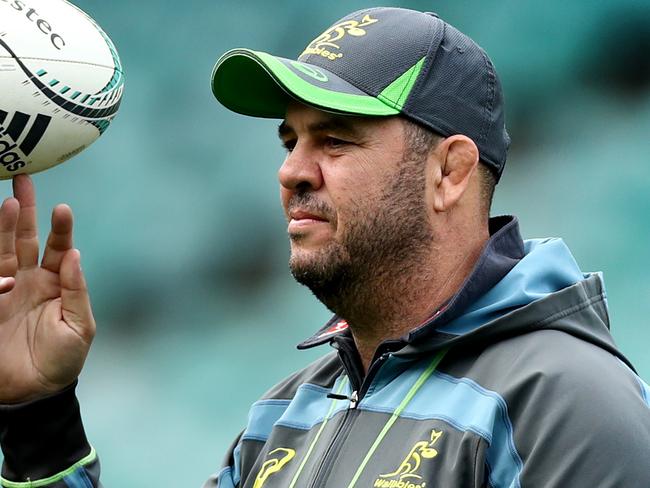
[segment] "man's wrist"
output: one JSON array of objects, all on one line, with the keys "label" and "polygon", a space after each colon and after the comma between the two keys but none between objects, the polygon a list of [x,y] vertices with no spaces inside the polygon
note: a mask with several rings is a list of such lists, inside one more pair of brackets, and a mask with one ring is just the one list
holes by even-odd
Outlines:
[{"label": "man's wrist", "polygon": [[14,405],[0,405],[0,444],[5,458],[1,473],[4,479],[18,482],[48,478],[64,471],[90,454],[92,450],[88,442],[84,431],[78,402],[75,395],[76,382],[58,393],[41,399]]}]

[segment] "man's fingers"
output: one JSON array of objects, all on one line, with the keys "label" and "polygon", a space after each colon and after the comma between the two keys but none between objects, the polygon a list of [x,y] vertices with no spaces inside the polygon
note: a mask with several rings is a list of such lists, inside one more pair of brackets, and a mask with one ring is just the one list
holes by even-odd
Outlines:
[{"label": "man's fingers", "polygon": [[73,245],[73,238],[72,234],[73,226],[73,216],[70,207],[64,204],[55,207],[52,213],[51,228],[43,255],[41,266],[46,269],[58,273],[60,268],[63,257],[67,251],[71,249]]},{"label": "man's fingers", "polygon": [[10,291],[14,288],[15,284],[15,278],[11,277],[0,277],[0,294],[6,293]]},{"label": "man's fingers", "polygon": [[13,178],[13,185],[14,195],[20,204],[20,209],[16,231],[16,250],[19,268],[36,266],[38,263],[38,241],[35,192],[31,178],[27,175],[21,174]]},{"label": "man's fingers", "polygon": [[15,234],[19,211],[19,202],[14,198],[9,198],[4,201],[0,207],[0,276],[7,277],[15,275],[17,270],[17,259],[15,249]]},{"label": "man's fingers", "polygon": [[80,265],[80,254],[78,250],[71,249],[64,253],[59,271],[61,287],[61,301],[63,320],[87,343],[91,342],[95,332],[95,322],[93,316],[86,284]]}]

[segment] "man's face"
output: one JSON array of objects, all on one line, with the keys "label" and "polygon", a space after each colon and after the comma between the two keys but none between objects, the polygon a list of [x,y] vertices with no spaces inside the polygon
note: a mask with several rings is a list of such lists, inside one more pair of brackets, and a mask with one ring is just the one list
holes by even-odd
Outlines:
[{"label": "man's face", "polygon": [[365,118],[334,115],[296,103],[291,105],[279,130],[280,137],[289,152],[279,172],[282,201],[287,219],[291,248],[290,266],[295,278],[310,288],[330,309],[331,296],[346,292],[346,287],[360,285],[378,273],[390,274],[395,266],[405,266],[412,256],[430,245],[431,236],[425,202],[425,161],[412,161],[406,145],[403,124],[399,118]]}]

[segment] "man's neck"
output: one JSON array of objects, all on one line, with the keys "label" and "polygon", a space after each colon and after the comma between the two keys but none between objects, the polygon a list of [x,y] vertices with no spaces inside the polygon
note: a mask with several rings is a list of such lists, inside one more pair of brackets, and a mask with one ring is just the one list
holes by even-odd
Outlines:
[{"label": "man's neck", "polygon": [[453,296],[457,293],[478,259],[488,236],[484,236],[470,245],[466,245],[461,249],[435,249],[423,262],[417,263],[400,272],[382,275],[371,283],[366,283],[362,293],[356,295],[354,300],[346,301],[338,313],[346,319],[351,330],[366,373],[378,347],[384,341],[399,338],[428,319]]}]

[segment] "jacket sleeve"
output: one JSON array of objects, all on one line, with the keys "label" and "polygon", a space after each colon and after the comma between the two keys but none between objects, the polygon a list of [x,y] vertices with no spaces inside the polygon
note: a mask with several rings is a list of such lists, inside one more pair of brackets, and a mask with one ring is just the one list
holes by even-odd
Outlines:
[{"label": "jacket sleeve", "polygon": [[0,443],[4,456],[0,485],[4,488],[28,488],[34,486],[45,488],[66,488],[72,486],[82,488],[102,488],[99,480],[100,466],[95,450],[88,444],[81,418],[79,404],[75,395],[76,383],[60,392],[35,401],[12,405],[0,405]]}]

